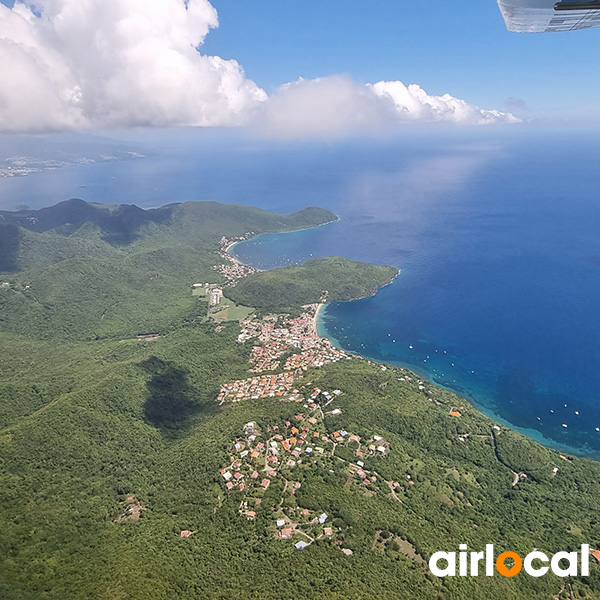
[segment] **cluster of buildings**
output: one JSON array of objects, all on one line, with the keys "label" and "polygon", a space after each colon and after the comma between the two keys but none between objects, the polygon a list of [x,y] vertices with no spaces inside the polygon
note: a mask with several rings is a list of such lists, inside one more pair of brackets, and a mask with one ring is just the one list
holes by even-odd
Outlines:
[{"label": "cluster of buildings", "polygon": [[284,365],[284,370],[301,369],[306,370],[310,367],[320,367],[328,363],[350,358],[347,353],[332,346],[329,340],[321,338],[316,332],[316,311],[319,305],[308,305],[300,316],[286,322],[286,333],[283,340],[290,346],[298,348],[300,352],[288,357]]},{"label": "cluster of buildings", "polygon": [[[226,489],[231,492],[243,492],[237,513],[253,521],[262,496],[270,488],[272,481],[278,479],[281,485],[293,495],[303,486],[293,475],[294,468],[308,460],[314,461],[316,456],[331,455],[333,443],[325,428],[319,403],[304,404],[305,411],[278,425],[267,426],[263,429],[255,422],[247,422],[243,428],[243,434],[235,440],[229,457],[230,463],[219,471],[219,475]],[[302,549],[310,545],[314,540],[324,536],[335,536],[334,528],[327,526],[328,513],[299,506],[284,506],[280,501],[277,508],[273,510],[273,533],[276,538],[284,540],[297,536],[298,541],[294,544],[297,549]]]},{"label": "cluster of buildings", "polygon": [[383,456],[389,452],[389,444],[382,436],[374,435],[367,446],[367,450],[369,454],[374,455],[379,455]]},{"label": "cluster of buildings", "polygon": [[226,401],[236,402],[251,399],[255,399],[271,397],[278,397],[282,399],[291,400],[289,393],[298,394],[298,390],[292,389],[297,375],[293,372],[284,372],[279,374],[255,376],[246,379],[233,381],[223,385],[220,390],[217,400],[221,405]]},{"label": "cluster of buildings", "polygon": [[270,397],[279,397],[283,400],[301,400],[297,389],[292,389],[297,378],[310,367],[318,367],[350,356],[343,351],[333,348],[328,340],[321,339],[316,333],[314,324],[316,306],[310,304],[298,318],[290,318],[286,315],[266,317],[261,320],[249,318],[241,322],[242,328],[237,341],[241,343],[257,338],[262,344],[253,346],[249,361],[251,366],[249,372],[258,373],[281,370],[280,358],[292,349],[296,348],[302,351],[286,358],[282,373],[258,376],[226,383],[221,387],[217,400],[221,404],[226,401],[237,401]]},{"label": "cluster of buildings", "polygon": [[223,298],[223,289],[216,284],[204,283],[206,284],[198,283],[192,284],[192,289],[195,294],[199,292],[204,294],[204,295],[208,300],[208,315],[221,311],[224,307],[220,306]]},{"label": "cluster of buildings", "polygon": [[319,337],[315,328],[315,312],[318,305],[308,305],[299,317],[291,318],[287,315],[265,317],[261,320],[250,318],[242,321],[238,342],[244,343],[255,338],[261,343],[253,346],[249,361],[251,373],[261,373],[282,370],[281,357],[295,350],[300,350],[287,357],[283,366],[284,373],[268,375],[230,382],[222,386],[217,401],[221,403],[228,400],[236,401],[278,396],[285,400],[296,399],[284,395],[291,391],[295,380],[311,367],[320,367],[328,363],[351,358],[345,351],[334,348],[328,340]]},{"label": "cluster of buildings", "polygon": [[249,361],[252,366],[250,372],[260,373],[266,371],[275,371],[280,369],[280,359],[288,350],[288,346],[282,342],[272,342],[263,346],[253,346]]},{"label": "cluster of buildings", "polygon": [[[297,475],[296,468],[305,463],[314,464],[327,468],[332,458],[347,464],[348,476],[370,485],[369,489],[386,483],[392,491],[399,487],[398,482],[388,482],[374,470],[368,470],[362,460],[349,461],[335,454],[336,448],[343,446],[356,448],[356,456],[383,456],[389,452],[389,444],[380,436],[372,436],[367,444],[362,444],[360,436],[341,429],[329,433],[325,422],[323,409],[343,393],[339,390],[327,391],[316,387],[304,392],[302,411],[278,425],[271,425],[261,428],[254,420],[243,425],[243,433],[235,439],[229,458],[229,463],[219,471],[219,475],[226,489],[233,493],[241,493],[238,513],[250,520],[254,520],[263,497],[274,481],[278,481],[278,493],[282,494],[280,501],[275,500],[272,510],[273,534],[277,539],[286,540],[295,537],[298,541],[294,544],[297,549],[304,549],[317,539],[324,537],[335,538],[338,529],[329,525],[327,512],[311,510],[293,502],[283,502],[283,494],[291,492],[293,497],[302,486],[302,474]],[[330,415],[341,415],[341,410],[337,408],[326,413]]]},{"label": "cluster of buildings", "polygon": [[328,340],[323,340],[322,347],[304,351],[299,354],[295,354],[287,358],[284,366],[284,370],[301,369],[305,371],[311,367],[321,367],[328,363],[336,362],[344,358],[348,358],[348,355],[343,351],[335,348],[330,344]]},{"label": "cluster of buildings", "polygon": [[238,342],[243,343],[246,341],[256,337],[261,342],[267,342],[270,340],[275,328],[275,323],[282,317],[276,316],[268,316],[260,320],[258,320],[251,318],[241,321],[241,326],[242,328],[238,337]]},{"label": "cluster of buildings", "polygon": [[317,334],[314,327],[315,305],[306,305],[304,311],[299,317],[291,318],[287,315],[274,315],[268,316],[261,320],[250,319],[242,321],[242,330],[238,339],[241,343],[255,337],[261,342],[265,343],[272,342],[279,342],[300,349],[312,348],[318,345],[321,340]]},{"label": "cluster of buildings", "polygon": [[218,286],[214,284],[206,283],[204,284],[200,283],[196,283],[191,286],[193,290],[202,290],[208,299],[209,307],[209,312],[210,309],[219,305],[223,297],[223,290]]},{"label": "cluster of buildings", "polygon": [[[284,373],[229,382],[221,387],[217,399],[219,403],[267,397],[284,396],[291,391],[295,378],[311,367],[320,367],[328,363],[352,357],[346,353],[333,347],[328,340],[320,338],[316,330],[316,314],[319,304],[305,306],[304,311],[299,317],[291,318],[287,315],[265,317],[260,320],[251,318],[241,321],[242,328],[238,336],[238,342],[242,343],[255,338],[261,343],[253,346],[249,361],[251,373],[263,373],[281,370],[281,358],[294,349],[300,350],[287,358],[283,366]],[[219,254],[227,263],[213,267],[228,279],[225,285],[234,285],[239,279],[257,271],[242,264],[227,252],[233,243],[250,238],[254,233],[249,232],[241,236],[231,239],[221,237]],[[220,304],[223,289],[206,284],[206,293],[209,298],[209,311]],[[323,292],[323,302],[326,298],[326,292]],[[296,399],[285,396],[285,400]]]},{"label": "cluster of buildings", "polygon": [[352,465],[350,468],[350,474],[356,477],[364,483],[365,485],[374,484],[378,481],[377,475],[372,473],[364,468],[364,463],[361,461],[357,461],[356,465]]}]

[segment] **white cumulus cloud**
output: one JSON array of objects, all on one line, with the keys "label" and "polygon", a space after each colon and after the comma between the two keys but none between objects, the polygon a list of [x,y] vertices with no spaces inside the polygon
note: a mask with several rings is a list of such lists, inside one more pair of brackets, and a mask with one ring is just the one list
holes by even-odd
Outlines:
[{"label": "white cumulus cloud", "polygon": [[25,0],[16,2],[12,10],[0,4],[0,58],[4,72],[0,82],[0,129],[6,131],[144,125],[232,125],[242,121],[248,108],[265,99],[267,94],[246,77],[237,61],[202,55],[198,50],[210,29],[218,25],[217,13],[208,0]]},{"label": "white cumulus cloud", "polygon": [[512,123],[521,121],[513,115],[495,110],[482,109],[461,99],[445,94],[441,96],[431,96],[417,84],[404,85],[401,81],[381,81],[368,86],[379,98],[391,100],[394,104],[399,119],[430,121],[430,122],[443,121],[475,125],[499,122],[505,122]]},{"label": "white cumulus cloud", "polygon": [[419,85],[392,81],[363,85],[344,75],[292,82],[284,85],[270,97],[245,75],[237,61],[202,54],[201,45],[211,29],[218,26],[217,12],[208,0],[17,0],[12,9],[0,4],[0,63],[4,67],[0,83],[0,132],[147,126],[213,126],[250,125],[269,134],[285,137],[326,136],[387,131],[396,124],[406,121],[478,124],[519,121],[513,114],[481,109],[451,95],[429,96]]}]

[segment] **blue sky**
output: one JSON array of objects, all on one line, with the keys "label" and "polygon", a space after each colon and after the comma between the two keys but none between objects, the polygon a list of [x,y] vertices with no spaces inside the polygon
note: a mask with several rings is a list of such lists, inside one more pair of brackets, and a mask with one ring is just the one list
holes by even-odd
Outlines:
[{"label": "blue sky", "polygon": [[300,77],[310,78],[336,73],[347,73],[364,82],[399,79],[405,83],[416,82],[431,94],[449,93],[484,107],[500,107],[511,97],[527,102],[531,115],[570,118],[576,112],[596,109],[600,89],[595,51],[600,41],[600,30],[547,34],[516,34],[507,31],[495,0],[433,0],[423,1],[381,0],[369,3],[353,0],[327,0],[322,2],[289,0],[213,0],[219,14],[220,27],[207,36],[203,51],[239,60],[248,75],[269,92],[277,85]]}]

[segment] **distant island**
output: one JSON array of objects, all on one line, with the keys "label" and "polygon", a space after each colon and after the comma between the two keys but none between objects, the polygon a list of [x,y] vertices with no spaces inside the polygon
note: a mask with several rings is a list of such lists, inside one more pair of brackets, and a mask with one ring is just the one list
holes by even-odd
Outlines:
[{"label": "distant island", "polygon": [[69,132],[51,136],[42,134],[38,135],[16,135],[8,137],[0,136],[0,177],[21,177],[44,171],[57,169],[69,166],[91,164],[99,162],[144,158],[145,154],[140,149],[118,141],[91,134]]},{"label": "distant island", "polygon": [[396,277],[399,269],[328,257],[281,269],[257,271],[239,263],[227,251],[232,243],[261,233],[291,231],[331,223],[337,216],[316,206],[285,216],[252,207],[188,201],[145,211],[133,205],[90,204],[74,198],[50,208],[0,212],[0,598],[7,599],[179,598],[186,599],[258,598],[345,599],[600,598],[600,552],[593,554],[589,578],[433,577],[426,563],[437,550],[456,551],[462,542],[475,552],[492,543],[500,550],[577,551],[583,543],[600,549],[600,525],[595,516],[600,489],[600,464],[551,450],[483,416],[463,399],[403,369],[344,352],[319,336],[314,325],[318,309],[329,301],[347,301],[373,294]]}]

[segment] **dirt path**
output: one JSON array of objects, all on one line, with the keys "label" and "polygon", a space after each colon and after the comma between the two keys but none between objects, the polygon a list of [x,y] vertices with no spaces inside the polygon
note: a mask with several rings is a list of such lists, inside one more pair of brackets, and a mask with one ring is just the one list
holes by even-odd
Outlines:
[{"label": "dirt path", "polygon": [[402,503],[402,502],[398,496],[396,495],[395,490],[392,484],[392,482],[388,481],[386,481],[387,484],[390,489],[391,494],[394,499],[399,502]]},{"label": "dirt path", "polygon": [[514,477],[512,484],[512,487],[516,486],[519,481],[519,474],[514,471],[500,459],[497,448],[497,444],[495,435],[492,430],[491,436],[493,444],[494,453],[496,458],[498,462],[510,470]]}]

